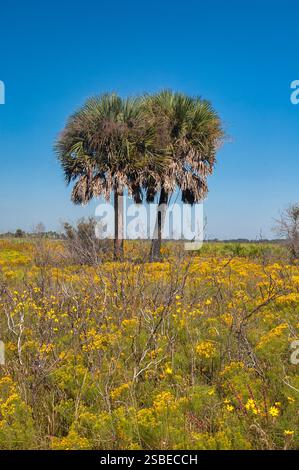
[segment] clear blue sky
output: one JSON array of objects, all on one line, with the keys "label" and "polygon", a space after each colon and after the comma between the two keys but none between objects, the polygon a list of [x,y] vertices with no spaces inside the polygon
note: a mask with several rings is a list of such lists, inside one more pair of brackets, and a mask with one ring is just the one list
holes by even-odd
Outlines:
[{"label": "clear blue sky", "polygon": [[88,96],[106,91],[116,91],[123,95],[155,91],[165,87],[203,96],[211,101],[222,117],[230,140],[219,153],[216,171],[209,183],[210,191],[205,207],[209,235],[221,238],[244,237],[271,236],[272,219],[291,201],[299,201],[299,106],[290,104],[290,82],[299,78],[299,1],[184,0],[122,1],[29,1],[2,2],[0,14],[0,79],[6,84],[6,104],[0,106],[0,144],[1,172],[0,197],[0,231],[13,230],[19,227],[28,229],[42,220],[48,229],[59,228],[59,220],[72,220],[94,212],[94,203],[86,208],[74,207],[69,200],[70,188],[66,188],[52,149],[54,139],[65,123],[67,116],[83,103]]}]

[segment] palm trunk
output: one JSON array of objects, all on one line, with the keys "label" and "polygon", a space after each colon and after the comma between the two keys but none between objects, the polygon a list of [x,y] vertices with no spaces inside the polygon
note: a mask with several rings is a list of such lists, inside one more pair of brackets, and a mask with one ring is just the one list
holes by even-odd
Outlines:
[{"label": "palm trunk", "polygon": [[114,258],[117,260],[122,259],[124,251],[123,246],[123,191],[119,191],[116,187],[114,190],[114,215],[115,227],[114,250]]},{"label": "palm trunk", "polygon": [[157,235],[157,238],[153,239],[151,244],[150,257],[150,261],[152,262],[161,260],[161,250],[162,234],[164,226],[167,206],[168,200],[168,194],[163,187],[161,191],[159,200],[157,216],[155,230],[155,235]]}]

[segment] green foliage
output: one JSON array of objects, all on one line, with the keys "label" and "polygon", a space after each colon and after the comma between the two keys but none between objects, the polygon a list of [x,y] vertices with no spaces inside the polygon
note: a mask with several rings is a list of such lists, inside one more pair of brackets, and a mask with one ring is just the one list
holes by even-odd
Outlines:
[{"label": "green foliage", "polygon": [[29,449],[34,446],[35,437],[35,433],[31,409],[21,398],[16,385],[9,376],[7,376],[0,379],[0,449],[6,449],[10,450],[19,449]]}]

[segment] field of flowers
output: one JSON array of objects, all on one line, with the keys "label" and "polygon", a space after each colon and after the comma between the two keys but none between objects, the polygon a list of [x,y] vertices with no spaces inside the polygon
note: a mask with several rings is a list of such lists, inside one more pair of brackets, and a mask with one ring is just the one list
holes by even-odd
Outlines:
[{"label": "field of flowers", "polygon": [[299,366],[291,362],[291,343],[298,338],[299,317],[299,265],[288,265],[279,249],[268,247],[264,249],[235,247],[231,249],[208,246],[198,253],[185,253],[169,249],[162,263],[142,263],[142,248],[126,246],[131,259],[120,262],[106,261],[96,266],[75,265],[62,256],[63,242],[48,242],[52,256],[41,261],[32,242],[1,240],[0,248],[0,338],[5,344],[5,365],[0,366],[0,449],[299,449],[298,428]]}]

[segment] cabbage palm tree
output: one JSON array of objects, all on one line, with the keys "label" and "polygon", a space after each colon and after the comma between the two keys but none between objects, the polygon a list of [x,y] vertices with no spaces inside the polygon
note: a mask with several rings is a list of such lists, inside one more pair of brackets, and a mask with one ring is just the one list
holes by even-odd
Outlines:
[{"label": "cabbage palm tree", "polygon": [[86,204],[94,197],[104,196],[108,200],[114,192],[115,226],[115,241],[114,252],[115,258],[119,258],[123,253],[122,232],[122,210],[121,197],[126,187],[137,203],[142,201],[142,188],[146,180],[152,178],[161,173],[167,162],[161,155],[155,142],[156,134],[154,128],[146,122],[143,105],[139,99],[123,99],[115,94],[105,94],[100,96],[89,99],[81,109],[69,118],[65,128],[59,137],[55,145],[58,157],[62,167],[67,184],[74,182],[71,199],[76,204]]},{"label": "cabbage palm tree", "polygon": [[149,125],[156,129],[156,144],[170,156],[171,161],[159,176],[147,182],[147,199],[151,202],[159,191],[159,201],[156,226],[158,238],[152,241],[151,252],[151,260],[159,260],[163,227],[165,215],[165,206],[168,202],[170,194],[177,188],[181,191],[183,203],[193,204],[202,200],[208,192],[207,177],[212,173],[216,160],[216,152],[222,141],[224,135],[219,117],[209,102],[197,97],[193,98],[181,93],[175,93],[167,89],[151,96],[146,97],[144,103]]}]

